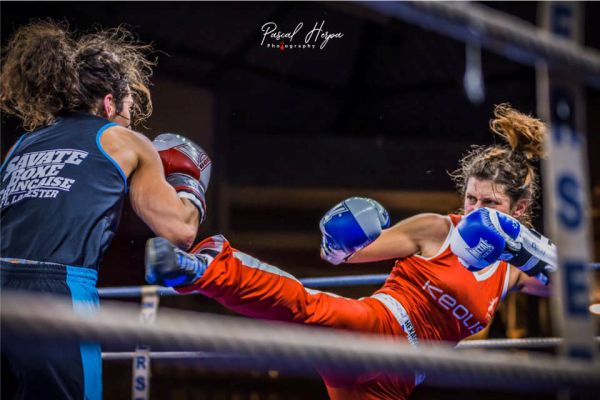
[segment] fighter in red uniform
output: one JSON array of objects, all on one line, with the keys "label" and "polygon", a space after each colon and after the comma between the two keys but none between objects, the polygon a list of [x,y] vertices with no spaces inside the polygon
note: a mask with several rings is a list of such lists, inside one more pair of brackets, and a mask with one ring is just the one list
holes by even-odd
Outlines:
[{"label": "fighter in red uniform", "polygon": [[[465,217],[455,215],[419,214],[388,228],[389,216],[383,207],[373,199],[349,198],[331,209],[321,220],[322,240],[322,257],[333,264],[398,259],[383,287],[371,296],[356,300],[305,288],[296,278],[231,247],[222,236],[211,237],[198,244],[190,254],[182,252],[162,238],[151,239],[147,246],[147,281],[176,287],[181,292],[199,292],[244,315],[248,316],[381,334],[407,341],[415,347],[424,341],[443,341],[456,342],[485,328],[490,322],[500,300],[512,289],[539,295],[548,295],[549,272],[555,267],[555,248],[548,240],[526,227],[530,206],[537,193],[536,174],[530,160],[539,156],[545,128],[540,121],[520,113],[505,105],[496,107],[491,129],[506,139],[509,145],[475,148],[463,159],[456,178],[464,199]],[[405,399],[423,378],[418,372],[413,378],[377,373],[348,377],[341,377],[322,372],[331,399]]]}]

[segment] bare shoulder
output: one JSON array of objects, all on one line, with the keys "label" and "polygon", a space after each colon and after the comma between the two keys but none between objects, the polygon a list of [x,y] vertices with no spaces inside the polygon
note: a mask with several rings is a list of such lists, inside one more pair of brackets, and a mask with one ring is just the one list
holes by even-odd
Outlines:
[{"label": "bare shoulder", "polygon": [[420,213],[422,214],[418,214],[414,217],[417,217],[423,221],[429,223],[436,225],[442,226],[449,227],[450,221],[447,215],[445,215],[434,213]]},{"label": "bare shoulder", "polygon": [[137,169],[141,161],[148,158],[148,154],[151,154],[153,148],[150,140],[141,134],[125,127],[119,126],[111,126],[105,130],[101,138],[101,144],[103,148],[119,165],[128,177]]},{"label": "bare shoulder", "polygon": [[412,217],[413,221],[412,236],[420,251],[421,255],[428,257],[432,256],[437,253],[447,237],[450,230],[451,222],[447,216],[433,213],[423,213]]},{"label": "bare shoulder", "polygon": [[432,213],[421,213],[405,219],[400,222],[389,229],[390,233],[406,237],[413,242],[419,247],[433,243],[442,243],[445,239],[450,229],[450,222],[449,218],[443,215]]},{"label": "bare shoulder", "polygon": [[105,138],[109,141],[122,144],[127,144],[131,146],[140,145],[138,144],[146,143],[151,144],[150,140],[144,135],[140,133],[125,127],[118,125],[112,126],[106,129],[105,133],[103,135],[103,139]]},{"label": "bare shoulder", "polygon": [[430,219],[429,221],[435,229],[437,229],[441,234],[446,235],[449,231],[452,224],[450,217],[446,215],[436,214],[427,214]]},{"label": "bare shoulder", "polygon": [[106,143],[107,141],[112,148],[117,147],[121,149],[127,149],[130,151],[135,153],[138,158],[145,159],[152,159],[157,158],[156,152],[151,140],[143,134],[122,126],[114,126],[107,129],[105,135],[103,135],[103,147],[105,143],[104,136],[106,136]]},{"label": "bare shoulder", "polygon": [[433,213],[420,213],[401,222],[411,225],[416,233],[418,232],[428,236],[446,236],[450,228],[451,222],[447,216]]}]

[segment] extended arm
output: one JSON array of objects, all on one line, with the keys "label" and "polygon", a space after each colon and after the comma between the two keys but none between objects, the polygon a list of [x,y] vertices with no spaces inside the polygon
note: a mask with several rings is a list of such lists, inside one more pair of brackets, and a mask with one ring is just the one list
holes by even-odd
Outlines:
[{"label": "extended arm", "polygon": [[199,223],[199,208],[188,199],[179,197],[174,187],[168,183],[165,177],[161,160],[151,141],[144,136],[123,127],[111,127],[105,131],[101,139],[101,143],[105,151],[120,165],[124,172],[130,179],[130,197],[132,206],[137,215],[150,227],[155,234],[165,237],[180,247],[188,249],[194,242]]},{"label": "extended arm", "polygon": [[347,262],[351,263],[372,262],[406,257],[415,254],[420,254],[426,256],[432,256],[437,252],[448,234],[451,223],[447,217],[437,214],[423,213],[403,220],[391,227],[382,231],[381,235],[371,244],[354,254]]},{"label": "extended arm", "polygon": [[389,224],[389,216],[386,210],[376,201],[368,198],[353,197],[343,201],[327,212],[320,222],[320,226],[323,236],[321,250],[322,258],[335,265],[345,262],[352,263],[373,262],[389,259],[406,257],[418,253],[428,256],[435,254],[445,239],[449,231],[450,221],[446,217],[436,214],[420,214],[402,221],[390,228],[386,229]]}]

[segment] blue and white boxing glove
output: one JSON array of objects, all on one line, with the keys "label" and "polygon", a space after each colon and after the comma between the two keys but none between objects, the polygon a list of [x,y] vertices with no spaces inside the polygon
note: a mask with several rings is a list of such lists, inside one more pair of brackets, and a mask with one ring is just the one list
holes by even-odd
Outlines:
[{"label": "blue and white boxing glove", "polygon": [[510,216],[491,208],[481,208],[472,212],[463,218],[453,232],[450,243],[453,253],[457,255],[461,263],[468,269],[472,271],[478,271],[499,260],[503,260],[518,268],[530,276],[534,276],[544,284],[549,284],[549,273],[556,271],[557,267],[557,257],[556,246],[547,238],[535,231],[529,229]]},{"label": "blue and white boxing glove", "polygon": [[373,242],[390,223],[389,214],[380,203],[371,199],[359,197],[351,197],[339,203],[326,213],[320,222],[320,229],[322,233],[321,257],[332,264],[337,265],[344,262],[356,252]]},{"label": "blue and white boxing glove", "polygon": [[193,284],[197,280],[202,277],[208,266],[208,259],[203,254],[194,254],[188,253],[178,248],[167,240],[161,237],[156,237],[148,240],[146,244],[145,255],[145,275],[146,281],[150,284],[156,284],[176,288]]}]

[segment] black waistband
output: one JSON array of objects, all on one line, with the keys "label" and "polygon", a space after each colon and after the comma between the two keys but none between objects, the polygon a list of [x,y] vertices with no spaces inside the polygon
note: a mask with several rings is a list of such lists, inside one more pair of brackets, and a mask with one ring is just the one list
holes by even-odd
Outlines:
[{"label": "black waistband", "polygon": [[97,281],[97,271],[93,269],[74,266],[69,266],[61,264],[26,260],[1,258],[0,261],[0,273],[3,280],[12,278],[21,279],[44,279],[68,281],[77,282],[93,286],[95,286]]}]

